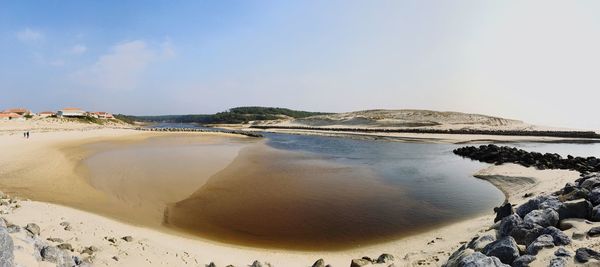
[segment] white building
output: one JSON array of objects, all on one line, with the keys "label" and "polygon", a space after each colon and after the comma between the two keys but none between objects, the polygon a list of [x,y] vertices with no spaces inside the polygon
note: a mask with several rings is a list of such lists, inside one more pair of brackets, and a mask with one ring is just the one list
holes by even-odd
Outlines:
[{"label": "white building", "polygon": [[85,117],[87,116],[87,112],[82,110],[78,108],[65,108],[61,110],[60,109],[57,113],[57,116],[62,117]]}]

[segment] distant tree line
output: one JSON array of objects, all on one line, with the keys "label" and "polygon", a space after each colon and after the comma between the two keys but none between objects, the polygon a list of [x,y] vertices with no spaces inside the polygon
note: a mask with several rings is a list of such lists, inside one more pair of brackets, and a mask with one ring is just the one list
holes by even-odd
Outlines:
[{"label": "distant tree line", "polygon": [[134,116],[118,114],[115,117],[124,121],[159,122],[188,123],[213,124],[232,124],[245,123],[258,120],[274,120],[288,117],[297,118],[302,118],[311,116],[329,114],[329,113],[303,111],[293,110],[285,108],[269,107],[262,107],[252,106],[250,107],[240,107],[232,108],[227,111],[221,112],[214,114],[201,114],[179,115],[144,116]]}]

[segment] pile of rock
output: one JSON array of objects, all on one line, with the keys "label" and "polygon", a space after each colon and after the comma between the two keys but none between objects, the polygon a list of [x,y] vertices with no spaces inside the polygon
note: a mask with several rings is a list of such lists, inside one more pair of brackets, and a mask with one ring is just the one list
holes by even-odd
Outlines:
[{"label": "pile of rock", "polygon": [[[536,256],[541,250],[550,249],[554,250],[553,257],[549,262],[550,266],[567,266],[575,262],[584,263],[594,259],[600,262],[600,253],[592,249],[583,247],[577,248],[575,254],[564,247],[570,245],[573,239],[593,238],[600,235],[600,227],[593,227],[585,234],[574,232],[570,238],[563,230],[567,230],[572,226],[569,220],[573,218],[590,223],[600,221],[600,173],[586,173],[573,183],[569,183],[565,187],[551,195],[540,195],[529,200],[515,209],[508,203],[496,209],[498,222],[494,225],[495,235],[476,236],[469,242],[465,244],[452,254],[445,266],[528,266],[532,262],[536,260]],[[573,249],[577,246],[568,246]]]},{"label": "pile of rock", "polygon": [[[95,252],[89,252],[83,251],[79,254],[74,250],[72,245],[59,238],[51,238],[44,239],[40,236],[41,230],[37,224],[31,223],[21,226],[11,223],[4,218],[0,218],[0,266],[22,266],[23,262],[19,262],[19,259],[29,263],[32,262],[43,262],[52,263],[57,267],[90,266]],[[0,192],[0,214],[10,214],[16,209],[21,207],[20,200],[16,198],[12,198],[4,193]],[[67,227],[69,226],[67,222],[63,222],[59,225]]]},{"label": "pile of rock", "polygon": [[245,136],[257,138],[262,138],[263,136],[262,134],[254,132],[238,130],[231,130],[214,128],[214,129],[189,128],[142,128],[140,127],[135,130],[144,131],[167,132],[206,132],[223,133],[243,135]]},{"label": "pile of rock", "polygon": [[524,150],[512,147],[492,145],[482,145],[478,147],[473,146],[469,146],[456,149],[453,152],[458,155],[480,161],[499,165],[505,163],[516,163],[528,167],[533,166],[539,169],[562,169],[575,170],[582,173],[595,172],[600,172],[600,159],[595,157],[586,157],[588,158],[568,156],[564,158],[557,154],[546,153],[528,152]]}]

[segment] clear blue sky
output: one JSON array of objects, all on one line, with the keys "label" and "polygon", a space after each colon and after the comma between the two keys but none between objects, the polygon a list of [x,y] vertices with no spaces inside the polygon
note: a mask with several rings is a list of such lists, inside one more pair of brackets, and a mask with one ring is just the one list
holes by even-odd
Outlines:
[{"label": "clear blue sky", "polygon": [[252,1],[0,1],[0,108],[24,106],[39,111],[71,106],[129,114],[158,114],[211,113],[242,105],[276,106],[319,111],[349,111],[376,108],[415,108],[472,112],[509,117],[540,124],[600,129],[597,107],[600,93],[600,2],[594,1]]}]

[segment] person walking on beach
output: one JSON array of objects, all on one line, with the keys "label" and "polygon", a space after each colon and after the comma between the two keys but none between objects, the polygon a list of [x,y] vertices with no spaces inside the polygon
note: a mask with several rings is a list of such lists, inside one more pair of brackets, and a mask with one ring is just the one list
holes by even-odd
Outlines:
[{"label": "person walking on beach", "polygon": [[27,132],[23,132],[23,137],[26,138],[27,138]]},{"label": "person walking on beach", "polygon": [[30,132],[28,130],[26,133],[26,137],[28,140],[30,136]]}]

